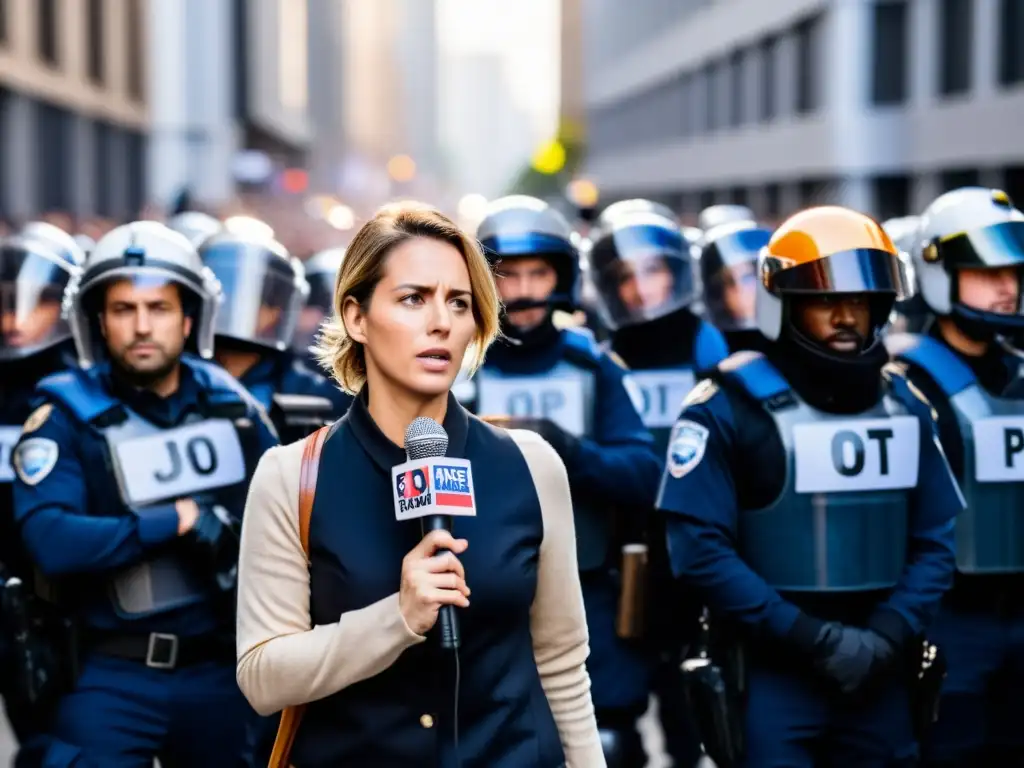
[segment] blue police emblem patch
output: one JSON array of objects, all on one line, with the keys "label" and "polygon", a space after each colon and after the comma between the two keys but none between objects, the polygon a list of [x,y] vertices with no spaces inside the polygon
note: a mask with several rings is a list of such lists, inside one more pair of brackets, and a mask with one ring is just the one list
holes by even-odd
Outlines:
[{"label": "blue police emblem patch", "polygon": [[678,480],[683,477],[699,464],[703,457],[709,433],[706,427],[689,420],[684,420],[676,423],[672,430],[668,452],[667,463],[669,474]]},{"label": "blue police emblem patch", "polygon": [[47,438],[30,438],[19,443],[14,451],[13,464],[19,478],[27,485],[32,486],[36,485],[48,476],[53,469],[59,457],[59,446],[55,441]]}]

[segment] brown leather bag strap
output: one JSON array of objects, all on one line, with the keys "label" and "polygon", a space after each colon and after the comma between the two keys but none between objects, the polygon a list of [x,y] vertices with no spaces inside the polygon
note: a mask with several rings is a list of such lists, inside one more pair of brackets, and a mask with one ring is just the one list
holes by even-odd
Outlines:
[{"label": "brown leather bag strap", "polygon": [[[298,527],[301,545],[308,561],[310,555],[309,546],[310,523],[315,495],[321,454],[330,427],[326,426],[319,429],[305,439],[300,475],[300,484],[298,504]],[[305,707],[304,705],[286,708],[282,713],[268,768],[289,768],[290,753],[296,737]]]}]

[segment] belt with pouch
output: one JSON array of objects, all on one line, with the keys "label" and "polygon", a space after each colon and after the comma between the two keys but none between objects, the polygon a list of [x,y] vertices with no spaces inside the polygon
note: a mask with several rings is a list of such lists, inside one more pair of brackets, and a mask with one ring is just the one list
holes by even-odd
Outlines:
[{"label": "belt with pouch", "polygon": [[138,662],[150,668],[168,670],[212,661],[233,663],[235,659],[235,648],[230,639],[220,632],[195,636],[184,636],[168,633],[149,633],[139,634],[112,632],[89,631],[86,636],[85,647],[87,651]]}]

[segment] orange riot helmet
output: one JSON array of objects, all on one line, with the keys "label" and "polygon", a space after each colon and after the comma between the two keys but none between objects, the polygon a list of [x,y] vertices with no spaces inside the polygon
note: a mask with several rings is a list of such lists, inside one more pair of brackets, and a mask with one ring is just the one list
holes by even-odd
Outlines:
[{"label": "orange riot helmet", "polygon": [[761,333],[776,341],[786,330],[795,331],[799,340],[809,342],[793,324],[791,305],[794,297],[830,295],[845,296],[866,294],[871,303],[871,330],[865,348],[874,347],[887,323],[894,302],[909,297],[911,290],[906,267],[896,246],[880,224],[867,215],[844,207],[824,206],[804,210],[790,217],[779,226],[759,255],[756,306],[756,320]]}]

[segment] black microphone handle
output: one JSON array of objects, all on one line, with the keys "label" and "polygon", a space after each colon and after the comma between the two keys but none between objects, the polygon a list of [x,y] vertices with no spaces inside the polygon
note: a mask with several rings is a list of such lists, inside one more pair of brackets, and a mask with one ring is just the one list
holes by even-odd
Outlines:
[{"label": "black microphone handle", "polygon": [[[440,641],[441,647],[445,649],[458,649],[461,645],[461,638],[457,616],[453,605],[444,605],[439,608]],[[421,528],[423,537],[434,530],[443,530],[450,531],[452,526],[452,516],[434,515],[421,519]],[[444,549],[438,549],[434,555],[440,555],[449,551]]]}]

